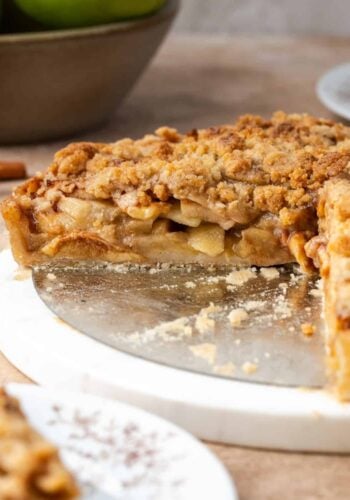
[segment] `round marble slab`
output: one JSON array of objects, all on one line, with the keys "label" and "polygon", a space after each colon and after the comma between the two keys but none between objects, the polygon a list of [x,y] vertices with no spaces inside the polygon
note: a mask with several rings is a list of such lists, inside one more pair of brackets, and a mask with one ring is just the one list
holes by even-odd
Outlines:
[{"label": "round marble slab", "polygon": [[0,253],[0,295],[1,305],[0,348],[7,358],[21,371],[38,383],[55,390],[67,389],[85,392],[131,403],[169,419],[202,439],[255,447],[326,452],[350,452],[350,404],[339,404],[332,396],[324,391],[292,388],[242,382],[189,372],[147,361],[111,348],[88,337],[70,327],[53,315],[36,294],[31,279],[13,279],[17,267],[8,250]]}]

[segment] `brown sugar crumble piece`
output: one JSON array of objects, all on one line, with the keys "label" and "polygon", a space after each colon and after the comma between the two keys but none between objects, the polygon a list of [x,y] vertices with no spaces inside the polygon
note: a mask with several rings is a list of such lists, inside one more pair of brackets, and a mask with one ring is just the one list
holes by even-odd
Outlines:
[{"label": "brown sugar crumble piece", "polygon": [[308,337],[313,336],[314,332],[315,334],[316,329],[314,325],[310,323],[304,323],[302,324],[301,325],[301,330],[304,335]]}]

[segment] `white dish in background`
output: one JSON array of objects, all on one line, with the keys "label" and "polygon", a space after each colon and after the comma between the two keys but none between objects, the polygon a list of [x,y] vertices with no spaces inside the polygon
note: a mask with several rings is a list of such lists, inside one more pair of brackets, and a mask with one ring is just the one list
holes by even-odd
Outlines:
[{"label": "white dish in background", "polygon": [[30,384],[9,384],[6,388],[10,394],[19,399],[23,410],[35,428],[59,448],[62,459],[80,483],[84,500],[211,500],[215,498],[222,500],[239,500],[226,470],[208,449],[187,433],[170,423],[156,416],[125,404],[79,393],[55,392]]},{"label": "white dish in background", "polygon": [[180,370],[152,362],[115,350],[84,335],[57,318],[45,305],[36,293],[31,279],[17,281],[13,278],[17,267],[9,250],[0,253],[0,347],[5,356],[21,371],[33,380],[53,390],[67,389],[120,400],[143,408],[170,420],[198,437],[208,440],[247,446],[290,450],[346,453],[350,452],[350,404],[340,404],[328,392],[244,382]]},{"label": "white dish in background", "polygon": [[350,120],[350,63],[347,63],[334,67],[322,76],[317,83],[316,88],[317,95],[323,104],[331,111],[346,119]]}]

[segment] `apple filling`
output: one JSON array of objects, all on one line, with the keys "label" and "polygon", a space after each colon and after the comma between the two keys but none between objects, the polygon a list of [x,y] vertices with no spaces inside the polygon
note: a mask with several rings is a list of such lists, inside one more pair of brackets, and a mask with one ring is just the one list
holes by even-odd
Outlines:
[{"label": "apple filling", "polygon": [[[156,262],[205,263],[266,266],[286,263],[296,260],[304,265],[307,260],[304,252],[305,236],[290,226],[286,228],[281,223],[280,218],[272,214],[240,213],[228,214],[220,207],[212,209],[190,200],[179,200],[172,199],[170,203],[155,202],[145,206],[118,206],[109,201],[88,200],[61,195],[57,199],[49,190],[45,198],[37,198],[31,206],[31,214],[26,213],[25,221],[28,225],[27,251],[38,253],[39,261],[49,257],[93,258],[119,261],[123,260]],[[81,250],[84,246],[89,249],[87,253]]]}]

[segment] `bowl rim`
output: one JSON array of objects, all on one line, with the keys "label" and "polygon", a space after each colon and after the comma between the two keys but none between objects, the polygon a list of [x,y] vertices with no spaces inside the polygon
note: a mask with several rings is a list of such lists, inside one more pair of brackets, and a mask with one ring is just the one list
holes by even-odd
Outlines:
[{"label": "bowl rim", "polygon": [[150,26],[160,23],[167,19],[175,16],[180,6],[180,0],[166,0],[166,3],[158,10],[151,14],[138,18],[93,26],[65,29],[61,29],[33,32],[0,34],[0,46],[4,44],[14,44],[22,42],[27,43],[41,43],[51,41],[63,40],[95,36],[95,37],[107,35],[117,32],[131,31]]}]

